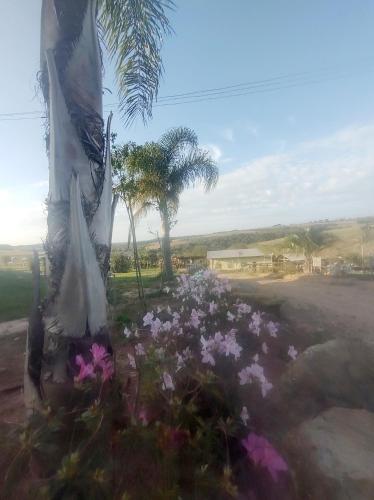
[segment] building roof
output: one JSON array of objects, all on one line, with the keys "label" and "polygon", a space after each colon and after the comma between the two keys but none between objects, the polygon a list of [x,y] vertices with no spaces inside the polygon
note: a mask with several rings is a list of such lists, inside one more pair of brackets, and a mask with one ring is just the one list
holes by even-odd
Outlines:
[{"label": "building roof", "polygon": [[215,251],[207,251],[207,259],[218,259],[231,258],[254,257],[263,257],[266,255],[257,248],[252,248],[248,249],[231,249]]},{"label": "building roof", "polygon": [[284,253],[283,256],[285,258],[289,261],[292,262],[298,262],[305,261],[305,255],[303,254],[288,253]]}]

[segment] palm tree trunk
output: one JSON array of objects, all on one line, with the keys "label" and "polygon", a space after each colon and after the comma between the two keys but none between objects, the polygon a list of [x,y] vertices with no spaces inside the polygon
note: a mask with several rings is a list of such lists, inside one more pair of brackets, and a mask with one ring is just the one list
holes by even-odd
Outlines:
[{"label": "palm tree trunk", "polygon": [[174,279],[173,278],[172,257],[171,253],[170,232],[170,226],[169,215],[166,204],[162,204],[160,211],[162,222],[163,235],[162,238],[162,249],[164,265],[164,275],[166,281]]},{"label": "palm tree trunk", "polygon": [[101,57],[96,24],[97,12],[97,0],[43,0],[41,26],[41,73],[40,80],[46,104],[48,123],[46,140],[49,163],[48,228],[46,249],[50,265],[49,294],[43,317],[50,343],[49,350],[55,355],[52,364],[55,381],[64,381],[67,376],[67,352],[75,343],[75,350],[83,337],[100,338],[102,342],[109,344],[107,321],[105,280],[109,267],[109,260],[112,217],[111,208],[112,196],[110,150],[110,119],[108,124],[106,141],[102,113],[102,90]]},{"label": "palm tree trunk", "polygon": [[130,224],[130,228],[133,242],[134,258],[135,269],[137,278],[138,288],[138,293],[139,299],[143,301],[143,305],[145,306],[144,301],[144,291],[142,278],[141,273],[141,269],[138,251],[136,235],[135,224],[134,216],[131,202],[129,201],[127,206]]}]

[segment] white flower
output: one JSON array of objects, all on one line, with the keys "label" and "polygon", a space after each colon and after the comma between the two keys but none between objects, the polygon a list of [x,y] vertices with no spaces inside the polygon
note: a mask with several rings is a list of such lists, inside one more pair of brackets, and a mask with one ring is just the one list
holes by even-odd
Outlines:
[{"label": "white flower", "polygon": [[214,301],[209,303],[209,314],[212,315],[217,311],[218,307],[218,306]]},{"label": "white flower", "polygon": [[130,337],[132,333],[130,329],[126,327],[125,328],[123,332],[124,336],[127,338],[129,338]]},{"label": "white flower", "polygon": [[202,362],[210,365],[213,366],[215,365],[215,360],[211,353],[209,351],[203,350],[201,351],[202,357]]},{"label": "white flower", "polygon": [[172,323],[170,321],[166,321],[162,326],[162,330],[166,332],[169,332],[172,328]]},{"label": "white flower", "polygon": [[265,341],[264,343],[263,341],[262,346],[262,352],[265,354],[269,353],[268,352],[268,347]]},{"label": "white flower", "polygon": [[130,366],[134,369],[136,369],[136,362],[134,356],[129,353],[127,355],[129,362]]},{"label": "white flower", "polygon": [[298,352],[294,347],[293,345],[290,345],[288,350],[288,354],[291,359],[294,360],[297,358]]},{"label": "white flower", "polygon": [[250,417],[246,406],[243,406],[241,411],[240,416],[245,426],[246,425],[250,419]]},{"label": "white flower", "polygon": [[155,338],[157,337],[160,330],[161,330],[162,324],[159,318],[156,318],[155,320],[151,322],[151,334],[153,338]]},{"label": "white flower", "polygon": [[145,356],[146,354],[146,353],[142,344],[140,343],[138,343],[135,347],[135,352],[137,356]]},{"label": "white flower", "polygon": [[193,308],[191,312],[190,318],[191,317],[190,323],[194,328],[198,328],[200,323],[199,315],[197,311]]},{"label": "white flower", "polygon": [[170,288],[166,286],[165,288],[164,286],[164,292],[167,294],[169,294],[170,290]]},{"label": "white flower", "polygon": [[143,325],[146,326],[151,325],[153,321],[154,317],[154,313],[152,312],[148,312],[143,318]]},{"label": "white flower", "polygon": [[265,379],[266,380],[262,382],[261,387],[261,392],[263,397],[266,397],[267,393],[273,388],[273,384],[272,384]]},{"label": "white flower", "polygon": [[278,329],[279,331],[279,326],[278,324],[273,322],[274,321],[269,321],[267,324],[267,328],[269,333],[271,337],[277,337]]},{"label": "white flower", "polygon": [[165,390],[169,390],[174,391],[175,389],[175,387],[172,378],[170,374],[166,372],[164,372],[162,378],[163,381],[162,385],[162,389]]},{"label": "white flower", "polygon": [[244,303],[240,303],[237,305],[238,311],[238,313],[242,315],[243,314],[248,314],[250,313],[252,309],[250,305]]},{"label": "white flower", "polygon": [[252,320],[249,324],[249,330],[256,335],[259,336],[260,332],[260,328],[262,321],[262,315],[260,312],[256,312],[252,314]]},{"label": "white flower", "polygon": [[229,311],[227,313],[227,317],[228,321],[233,322],[235,318],[235,315],[233,314]]}]

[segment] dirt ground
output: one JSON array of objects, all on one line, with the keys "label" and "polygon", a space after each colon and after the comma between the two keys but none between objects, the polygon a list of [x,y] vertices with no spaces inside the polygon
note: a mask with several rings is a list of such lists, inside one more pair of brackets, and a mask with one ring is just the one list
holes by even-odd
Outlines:
[{"label": "dirt ground", "polygon": [[237,291],[253,297],[264,303],[279,303],[282,315],[288,320],[304,329],[319,330],[326,333],[327,337],[365,338],[367,340],[374,340],[374,281],[366,281],[355,278],[342,278],[323,276],[294,275],[279,279],[232,274],[228,276]]}]

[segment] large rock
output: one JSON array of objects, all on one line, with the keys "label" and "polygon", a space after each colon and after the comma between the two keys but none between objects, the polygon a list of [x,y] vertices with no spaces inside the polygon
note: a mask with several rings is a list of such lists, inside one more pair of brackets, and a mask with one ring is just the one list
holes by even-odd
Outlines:
[{"label": "large rock", "polygon": [[374,412],[374,342],[358,340],[332,340],[325,343],[309,347],[295,361],[290,363],[289,367],[273,390],[269,403],[269,425],[280,430],[285,430],[296,426],[306,419],[316,416],[322,411],[334,406],[354,408],[364,408]]},{"label": "large rock", "polygon": [[335,407],[328,410],[317,417],[306,421],[297,429],[286,436],[285,441],[285,448],[288,452],[288,458],[296,474],[296,480],[298,492],[298,498],[305,500],[373,500],[374,496],[374,413],[363,410],[340,408]]}]

